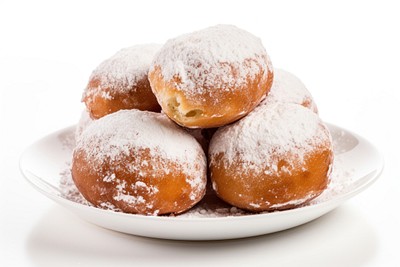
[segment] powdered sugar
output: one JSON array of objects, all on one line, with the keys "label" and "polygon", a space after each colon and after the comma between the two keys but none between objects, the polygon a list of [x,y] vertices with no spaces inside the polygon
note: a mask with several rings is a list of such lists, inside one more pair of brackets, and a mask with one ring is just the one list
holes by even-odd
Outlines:
[{"label": "powdered sugar", "polygon": [[192,97],[204,93],[204,90],[221,90],[230,90],[246,83],[248,78],[252,78],[261,73],[268,75],[267,70],[271,70],[271,65],[267,54],[259,38],[249,33],[234,26],[228,25],[219,25],[180,36],[174,39],[169,40],[157,54],[150,70],[151,72],[156,67],[161,67],[162,75],[165,80],[169,81],[176,77],[180,82],[174,85],[188,97]]},{"label": "powdered sugar", "polygon": [[[206,158],[203,150],[194,137],[168,119],[164,114],[135,110],[120,110],[92,122],[81,134],[74,150],[74,163],[79,162],[78,158],[83,157],[86,163],[73,165],[73,169],[83,173],[78,175],[74,179],[85,179],[86,172],[93,173],[98,177],[92,183],[90,194],[98,194],[102,196],[94,205],[103,207],[101,202],[109,202],[104,204],[108,209],[110,204],[120,208],[128,206],[134,209],[134,213],[157,214],[164,211],[159,211],[160,199],[167,189],[162,189],[157,186],[167,188],[161,180],[166,179],[171,172],[182,176],[187,185],[185,193],[187,198],[195,204],[203,194],[206,182]],[[128,173],[128,178],[120,172]],[[174,178],[171,178],[171,183],[175,183]]]},{"label": "powdered sugar", "polygon": [[[340,195],[352,190],[357,183],[359,177],[354,177],[355,170],[343,161],[341,157],[344,147],[353,148],[348,146],[340,147],[348,138],[352,139],[352,135],[343,135],[333,134],[334,142],[335,159],[332,168],[331,179],[327,189],[319,196],[306,205],[314,205],[328,201]],[[179,217],[200,218],[211,218],[233,216],[240,216],[258,214],[245,211],[229,205],[216,197],[215,193],[212,192],[211,185],[209,185],[208,193],[200,203],[188,211],[180,215],[174,215]],[[91,206],[83,197],[75,186],[71,176],[71,163],[67,161],[60,173],[59,180],[59,187],[62,197],[80,204]],[[64,145],[64,149],[71,151],[73,148],[70,143],[72,135],[64,135],[60,137],[60,142]],[[103,209],[112,210],[116,212],[121,212],[114,205],[108,202],[101,203]],[[144,186],[140,181],[134,184],[139,187]],[[67,143],[64,139],[70,140]]]},{"label": "powdered sugar", "polygon": [[100,64],[91,74],[90,80],[98,79],[100,81],[98,90],[90,89],[87,88],[84,94],[100,94],[105,99],[111,99],[110,91],[103,91],[103,89],[107,88],[114,92],[117,91],[123,93],[128,91],[134,89],[138,82],[146,78],[151,63],[156,52],[160,49],[161,45],[155,44],[145,44],[143,45],[137,45],[122,49],[114,55]]},{"label": "powdered sugar", "polygon": [[301,165],[305,155],[320,145],[326,146],[330,146],[330,138],[329,131],[318,116],[314,113],[300,105],[288,103],[271,102],[267,105],[261,105],[247,116],[239,121],[230,125],[220,128],[213,137],[210,144],[209,154],[212,163],[218,154],[222,154],[225,162],[225,168],[231,168],[232,162],[242,162],[241,170],[246,171],[250,170],[257,173],[267,169],[272,173],[278,171],[277,165],[280,159],[286,158],[288,162]]},{"label": "powdered sugar", "polygon": [[[327,189],[322,194],[304,206],[314,205],[328,201],[352,189],[357,181],[358,180],[353,177],[354,169],[347,169],[339,156],[334,158],[333,169],[330,182]],[[229,205],[221,200],[217,200],[215,194],[209,192],[201,202],[188,211],[182,214],[173,216],[193,218],[211,218],[233,216],[240,216],[258,214],[249,212],[243,210]],[[71,201],[84,205],[92,206],[91,204],[85,200],[76,187],[72,179],[70,171],[70,162],[65,162],[65,168],[60,174],[60,185],[59,185],[61,196]],[[102,208],[115,211],[116,212],[121,212],[114,205],[108,202],[102,203]],[[266,214],[270,212],[262,212]]]},{"label": "powdered sugar", "polygon": [[274,71],[274,78],[272,86],[268,95],[262,102],[261,104],[268,102],[274,101],[292,103],[299,104],[309,108],[317,113],[317,107],[314,101],[312,96],[300,79],[294,75],[284,70],[275,68]]},{"label": "powdered sugar", "polygon": [[305,203],[316,196],[316,194],[315,193],[311,193],[300,199],[294,199],[286,202],[274,204],[270,206],[270,209],[281,209],[285,207],[292,206],[298,206],[304,203]]},{"label": "powdered sugar", "polygon": [[[176,161],[182,164],[184,168],[184,172],[190,174],[199,170],[195,165],[198,160],[198,155],[203,153],[200,146],[194,138],[177,126],[164,115],[157,113],[134,110],[122,110],[92,122],[82,133],[77,145],[76,150],[83,150],[89,159],[102,163],[104,159],[114,160],[122,155],[128,155],[133,151],[148,149],[150,154],[153,158],[160,157],[167,160]],[[140,166],[139,163],[131,165],[132,169]]]},{"label": "powdered sugar", "polygon": [[345,163],[340,156],[335,155],[335,159],[333,163],[332,169],[332,173],[330,181],[326,190],[319,196],[310,202],[310,204],[316,204],[324,202],[329,200],[337,196],[345,193],[351,191],[356,183],[356,180],[354,176],[355,170],[352,168],[345,167]]},{"label": "powdered sugar", "polygon": [[80,204],[87,205],[91,206],[91,205],[81,194],[75,185],[72,179],[71,172],[71,163],[66,161],[65,165],[65,169],[60,172],[60,177],[59,186],[61,194],[61,196],[69,200]]},{"label": "powdered sugar", "polygon": [[179,217],[186,218],[209,218],[224,217],[237,216],[249,215],[253,214],[241,209],[234,207],[224,207],[226,206],[221,207],[217,207],[211,208],[204,204],[196,206],[187,212],[180,215],[179,216]]},{"label": "powdered sugar", "polygon": [[[354,189],[360,177],[354,177],[355,169],[341,158],[343,153],[354,148],[356,144],[352,135],[347,134],[343,131],[332,128],[332,133],[335,156],[335,159],[332,168],[332,172],[330,182],[327,189],[319,196],[304,206],[319,204],[333,199]],[[236,216],[250,216],[259,213],[251,213],[229,205],[220,200],[218,200],[214,193],[210,193],[211,185],[209,185],[209,192],[201,202],[188,211],[180,215],[173,215],[178,217],[201,218],[210,218]],[[68,160],[64,165],[60,172],[59,179],[59,186],[61,197],[83,205],[91,206],[91,204],[85,200],[76,187],[71,176],[71,164]],[[62,145],[62,150],[72,151],[75,143],[74,136],[74,131],[67,133],[59,136],[59,140]],[[122,212],[114,205],[108,202],[103,202],[101,205],[103,209],[107,209],[116,212]],[[139,187],[142,186],[141,182],[134,184]]]}]

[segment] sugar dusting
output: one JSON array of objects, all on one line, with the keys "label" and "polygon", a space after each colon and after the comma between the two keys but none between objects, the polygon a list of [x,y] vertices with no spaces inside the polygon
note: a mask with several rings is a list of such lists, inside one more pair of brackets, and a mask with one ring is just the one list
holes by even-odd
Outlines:
[{"label": "sugar dusting", "polygon": [[112,98],[109,91],[104,91],[105,88],[110,89],[112,93],[116,92],[125,93],[135,87],[137,83],[147,77],[149,68],[155,54],[161,47],[161,45],[155,44],[144,44],[142,45],[137,45],[122,49],[114,55],[101,63],[92,73],[90,77],[90,81],[96,79],[100,81],[99,87],[95,90],[92,88],[86,88],[84,95],[99,95],[106,99]]},{"label": "sugar dusting", "polygon": [[181,163],[186,169],[182,170],[187,174],[197,173],[198,169],[194,163],[198,161],[198,155],[201,148],[195,139],[173,123],[163,114],[144,111],[132,110],[122,110],[111,114],[92,122],[81,134],[75,149],[84,151],[88,158],[96,162],[100,163],[105,159],[114,160],[122,155],[129,155],[131,151],[148,149],[152,159],[160,157],[169,160]]},{"label": "sugar dusting", "polygon": [[61,196],[69,200],[80,204],[87,205],[91,206],[91,204],[84,198],[76,187],[72,179],[71,172],[71,162],[67,162],[65,163],[66,167],[60,174],[60,182],[59,186],[60,188]]},{"label": "sugar dusting", "polygon": [[[343,152],[334,138],[335,161],[334,160],[330,183],[325,191],[319,196],[304,206],[319,204],[334,198],[348,191],[357,180],[353,175],[355,170],[346,166],[339,155]],[[251,213],[232,206],[218,199],[216,195],[212,191],[210,184],[206,195],[202,201],[188,211],[182,214],[173,216],[179,217],[194,218],[214,218],[221,217],[253,215],[259,213]],[[62,197],[69,200],[83,205],[92,206],[90,203],[86,201],[76,187],[72,179],[71,172],[71,161],[66,161],[60,173],[59,179],[59,186]],[[59,137],[63,147],[63,148],[72,152],[74,145],[73,139],[75,135],[64,135]],[[117,212],[122,212],[110,203],[104,203],[102,208]]]},{"label": "sugar dusting", "polygon": [[[258,214],[249,212],[230,205],[220,200],[218,200],[215,194],[208,190],[208,192],[204,199],[190,210],[180,215],[174,215],[175,217],[198,218],[212,218],[234,216],[240,216]],[[328,201],[346,192],[356,181],[353,176],[354,172],[354,169],[346,169],[340,157],[335,157],[335,159],[331,176],[331,181],[326,190],[319,196],[303,206],[314,205]],[[72,179],[70,168],[70,162],[66,162],[64,168],[60,173],[60,191],[62,197],[69,200],[83,205],[92,206],[90,203],[85,200],[76,187]],[[122,212],[110,203],[105,203],[103,208],[117,212]]]},{"label": "sugar dusting", "polygon": [[252,78],[262,72],[264,76],[268,75],[267,69],[271,71],[272,67],[269,59],[260,39],[251,34],[232,25],[218,25],[198,31],[180,36],[169,40],[156,55],[150,68],[150,72],[156,67],[162,67],[161,71],[164,79],[169,81],[176,77],[180,82],[174,85],[188,97],[192,97],[204,93],[204,90],[211,90],[215,89],[224,90],[231,90],[247,83],[249,77]]},{"label": "sugar dusting", "polygon": [[324,202],[329,200],[336,196],[343,194],[347,192],[352,189],[352,185],[357,181],[354,176],[355,171],[352,167],[351,169],[345,167],[345,163],[340,156],[336,156],[332,168],[332,172],[329,185],[327,189],[319,196],[311,201],[308,205],[312,205]]},{"label": "sugar dusting", "polygon": [[[299,105],[288,103],[273,102],[259,106],[247,116],[239,121],[230,125],[219,128],[211,141],[209,151],[211,163],[220,155],[223,155],[224,168],[232,168],[233,162],[240,162],[240,171],[245,171],[250,170],[256,173],[260,173],[266,169],[272,174],[278,172],[278,163],[282,158],[293,157],[287,160],[296,165],[302,166],[305,156],[318,146],[329,146],[330,140],[329,131],[318,116],[318,115]],[[293,155],[294,147],[296,153]]]},{"label": "sugar dusting", "polygon": [[286,102],[290,103],[299,104],[309,108],[317,113],[318,110],[316,105],[311,94],[307,89],[300,79],[294,75],[284,70],[275,68],[274,71],[274,78],[272,86],[268,95],[262,102],[261,105],[271,101]]},{"label": "sugar dusting", "polygon": [[[203,150],[194,137],[168,119],[164,114],[137,110],[121,110],[91,122],[77,137],[76,145],[73,150],[74,155],[81,155],[91,165],[90,170],[102,175],[97,182],[106,186],[98,186],[101,195],[111,194],[100,201],[109,201],[109,203],[97,203],[108,209],[112,209],[113,205],[121,208],[121,205],[138,206],[150,215],[158,214],[159,210],[154,207],[155,200],[159,194],[159,189],[155,181],[177,170],[184,174],[186,183],[191,187],[188,197],[193,201],[197,202],[199,195],[205,190],[206,158]],[[127,173],[134,173],[138,180],[133,182],[120,177],[118,173],[119,168],[126,168]],[[104,165],[110,163],[110,167],[104,171]],[[111,187],[112,191],[102,191]],[[128,156],[129,161],[125,162]],[[141,180],[143,176],[146,180]]]}]

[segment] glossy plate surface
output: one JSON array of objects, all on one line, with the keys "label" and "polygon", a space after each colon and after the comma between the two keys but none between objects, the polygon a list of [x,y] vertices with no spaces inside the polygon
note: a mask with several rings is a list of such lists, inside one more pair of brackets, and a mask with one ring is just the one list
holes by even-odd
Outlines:
[{"label": "glossy plate surface", "polygon": [[73,212],[85,220],[108,229],[135,235],[158,238],[182,240],[215,240],[241,238],[271,233],[291,228],[306,223],[319,217],[334,209],[346,200],[358,194],[374,182],[379,176],[383,168],[383,159],[379,152],[370,142],[358,135],[334,125],[328,124],[334,141],[335,161],[330,187],[319,197],[306,206],[290,210],[268,213],[243,215],[239,216],[203,216],[199,213],[188,216],[164,217],[135,215],[99,209],[65,197],[63,192],[61,179],[67,174],[74,144],[74,126],[60,130],[43,138],[27,148],[20,160],[20,167],[24,176],[30,184],[40,192]]}]

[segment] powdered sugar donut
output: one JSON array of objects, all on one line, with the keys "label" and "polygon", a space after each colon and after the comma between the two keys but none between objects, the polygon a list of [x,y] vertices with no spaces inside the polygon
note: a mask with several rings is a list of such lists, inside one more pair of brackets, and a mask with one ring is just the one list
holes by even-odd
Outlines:
[{"label": "powdered sugar donut", "polygon": [[235,123],[218,129],[211,140],[209,150],[210,170],[213,187],[219,197],[234,206],[253,211],[266,211],[286,209],[296,207],[305,203],[318,196],[328,185],[333,155],[330,133],[317,114],[302,106],[296,104],[275,102],[268,105],[263,105],[258,107],[246,117]]},{"label": "powdered sugar donut", "polygon": [[82,134],[73,153],[72,172],[72,177],[78,189],[87,200],[98,208],[116,208],[128,213],[155,215],[174,213],[180,213],[187,210],[201,200],[205,193],[206,179],[206,157],[201,147],[194,138],[171,121],[163,114],[136,110],[122,110],[92,122]]},{"label": "powdered sugar donut", "polygon": [[82,100],[86,105],[92,118],[97,119],[106,115],[122,109],[134,109],[154,111],[160,111],[160,107],[151,89],[147,76],[150,64],[156,52],[162,46],[155,44],[146,44],[144,45],[136,45],[128,48],[124,48],[108,59],[102,62],[92,73],[87,86],[84,92]]},{"label": "powdered sugar donut", "polygon": [[260,103],[263,104],[270,102],[283,102],[299,104],[310,109],[316,113],[318,113],[317,106],[311,94],[304,85],[299,78],[292,74],[284,70],[275,68],[274,71],[274,79],[268,96]]},{"label": "powdered sugar donut", "polygon": [[153,91],[166,115],[179,124],[191,128],[209,128],[221,126],[234,121],[246,115],[259,104],[269,90],[273,79],[273,72],[270,60],[259,38],[234,26],[226,25],[218,25],[206,29],[180,36],[167,42],[160,50],[155,57],[149,72],[149,78]]}]

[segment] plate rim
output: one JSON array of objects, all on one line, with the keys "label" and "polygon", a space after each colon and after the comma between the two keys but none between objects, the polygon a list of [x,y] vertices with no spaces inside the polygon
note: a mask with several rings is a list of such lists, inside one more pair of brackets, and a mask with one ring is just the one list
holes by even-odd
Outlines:
[{"label": "plate rim", "polygon": [[29,176],[36,176],[37,180],[46,181],[33,173],[26,173],[30,171],[23,167],[23,162],[26,155],[32,148],[40,142],[52,136],[69,131],[70,131],[76,127],[76,125],[72,125],[58,130],[52,133],[48,134],[29,145],[20,156],[19,164],[19,168],[24,178],[33,186],[39,191],[47,195],[51,195],[56,198],[69,204],[92,209],[108,213],[117,214],[123,216],[132,217],[153,218],[171,220],[223,220],[227,218],[246,218],[258,216],[264,217],[266,215],[286,213],[291,213],[298,210],[304,210],[313,208],[315,206],[320,206],[331,202],[335,202],[340,199],[344,199],[345,200],[369,187],[371,185],[377,180],[382,173],[384,168],[384,160],[383,156],[375,146],[367,140],[359,135],[353,132],[331,123],[326,123],[329,128],[333,127],[341,129],[346,131],[357,137],[357,138],[367,142],[377,153],[377,157],[380,161],[376,170],[366,175],[372,175],[373,177],[367,180],[360,185],[345,193],[337,195],[332,198],[311,205],[307,205],[292,209],[284,210],[281,211],[265,212],[235,216],[200,217],[195,217],[189,216],[185,217],[175,216],[153,216],[112,211],[103,209],[88,205],[85,205],[68,199],[56,194],[52,194],[35,184]]},{"label": "plate rim", "polygon": [[[129,219],[148,220],[153,220],[167,222],[212,222],[239,221],[253,219],[264,219],[267,217],[272,217],[288,215],[319,208],[323,206],[333,205],[333,209],[341,203],[363,191],[374,183],[382,173],[384,168],[384,157],[377,147],[366,139],[350,130],[344,128],[331,123],[325,122],[329,129],[334,128],[346,131],[347,132],[366,143],[376,152],[376,156],[379,160],[377,163],[377,168],[363,177],[372,176],[362,183],[351,190],[315,204],[302,206],[297,208],[279,211],[248,214],[237,216],[196,217],[192,216],[153,216],[137,214],[132,214],[103,209],[92,206],[82,204],[65,198],[60,195],[49,192],[35,183],[31,177],[35,175],[35,179],[45,185],[46,181],[28,170],[23,166],[26,159],[26,155],[39,143],[44,140],[61,133],[72,131],[77,124],[68,126],[48,134],[37,140],[27,147],[25,149],[21,155],[19,161],[19,168],[25,180],[38,191],[59,204],[63,203],[68,206],[82,209],[86,209],[98,213],[117,216]],[[329,212],[330,210],[320,215],[321,216]]]}]

